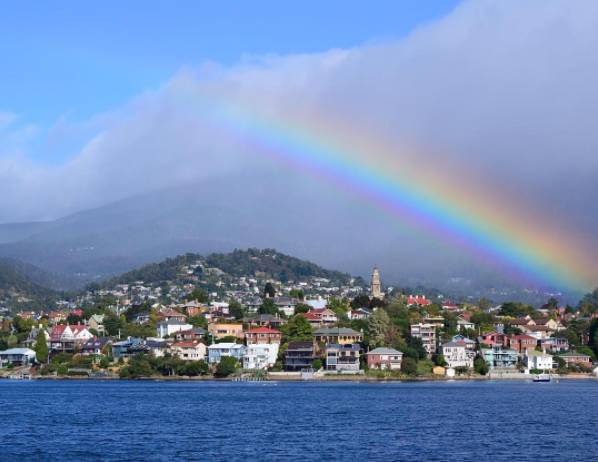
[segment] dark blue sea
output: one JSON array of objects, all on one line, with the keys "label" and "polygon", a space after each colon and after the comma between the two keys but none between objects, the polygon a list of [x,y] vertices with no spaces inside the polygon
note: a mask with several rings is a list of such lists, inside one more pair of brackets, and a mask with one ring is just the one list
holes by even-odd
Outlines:
[{"label": "dark blue sea", "polygon": [[598,461],[598,382],[582,380],[556,383],[506,382],[480,382],[354,383],[267,383],[123,381],[0,381],[0,457],[1,461],[346,461],[542,461]]}]

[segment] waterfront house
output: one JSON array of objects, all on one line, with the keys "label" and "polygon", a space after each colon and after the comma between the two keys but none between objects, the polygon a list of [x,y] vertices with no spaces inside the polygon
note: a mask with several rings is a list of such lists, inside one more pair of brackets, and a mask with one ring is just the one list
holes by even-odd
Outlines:
[{"label": "waterfront house", "polygon": [[163,338],[174,334],[181,331],[186,331],[192,329],[193,327],[192,325],[177,319],[172,319],[168,320],[159,321],[156,326],[157,334],[158,338]]},{"label": "waterfront house", "polygon": [[485,360],[491,369],[515,369],[517,365],[519,357],[518,352],[514,350],[505,348],[499,345],[496,345],[490,348],[482,348],[482,353]]},{"label": "waterfront house", "polygon": [[539,342],[540,346],[543,350],[548,351],[555,353],[561,352],[565,352],[569,350],[570,346],[567,338],[559,337],[548,337],[550,338],[541,339]]},{"label": "waterfront house", "polygon": [[366,357],[368,368],[372,369],[389,370],[400,370],[402,361],[403,353],[393,348],[379,347],[367,353],[366,352]]},{"label": "waterfront house", "polygon": [[168,345],[167,341],[163,339],[159,338],[146,338],[142,343],[144,348],[147,352],[152,354],[156,357],[163,357],[166,352]]},{"label": "waterfront house", "polygon": [[79,348],[87,341],[93,337],[93,334],[89,331],[85,325],[78,324],[76,325],[58,325],[53,328],[50,337],[50,345],[51,349],[57,351],[72,352]]},{"label": "waterfront house", "polygon": [[334,371],[339,373],[350,372],[354,373],[360,370],[360,344],[328,344],[325,351],[326,357],[326,364],[325,366],[327,371]]},{"label": "waterfront house", "polygon": [[473,368],[475,352],[468,348],[466,342],[462,341],[452,341],[442,345],[442,354],[448,367],[453,368],[462,367],[469,368]]},{"label": "waterfront house", "polygon": [[419,323],[417,324],[412,324],[410,327],[411,336],[417,338],[421,339],[423,346],[427,353],[428,357],[430,357],[435,353],[437,348],[437,343],[436,328],[433,324]]},{"label": "waterfront house", "polygon": [[131,350],[133,347],[142,343],[142,339],[133,337],[128,337],[127,339],[120,341],[112,343],[112,355],[115,360],[122,358],[126,358],[131,356]]},{"label": "waterfront house", "polygon": [[110,339],[103,337],[97,338],[99,337],[93,337],[84,343],[81,347],[81,355],[99,355],[103,354],[104,348],[110,343]]},{"label": "waterfront house", "polygon": [[311,369],[313,362],[316,358],[314,342],[304,341],[294,341],[288,343],[288,347],[285,356],[284,369],[287,371],[301,371],[305,369]]},{"label": "waterfront house", "polygon": [[227,323],[215,322],[208,325],[208,331],[214,339],[221,339],[227,337],[234,337],[240,339],[244,339],[243,324],[241,323]]},{"label": "waterfront house", "polygon": [[170,345],[169,349],[172,355],[176,355],[181,359],[185,361],[195,361],[204,360],[206,356],[207,348],[205,344],[197,341],[180,341],[174,343]]},{"label": "waterfront house", "polygon": [[28,348],[12,348],[0,352],[0,368],[4,367],[8,365],[21,366],[27,365],[35,363],[36,359],[36,352]]},{"label": "waterfront house", "polygon": [[220,362],[221,358],[226,357],[232,357],[236,359],[241,362],[245,351],[245,346],[240,344],[225,342],[227,343],[221,343],[215,344],[208,346],[208,360],[210,364],[215,364]]},{"label": "waterfront house", "polygon": [[477,344],[475,341],[460,334],[456,334],[458,335],[453,336],[451,340],[451,341],[456,342],[464,342],[466,346],[466,349],[473,351],[476,350]]},{"label": "waterfront house", "polygon": [[590,368],[592,365],[592,361],[590,356],[585,354],[576,352],[575,351],[571,351],[559,355],[565,362],[567,366],[572,366],[576,365],[585,367]]},{"label": "waterfront house", "polygon": [[552,355],[547,354],[544,352],[540,352],[533,350],[527,350],[525,353],[524,359],[523,361],[525,365],[528,372],[535,369],[537,370],[548,371],[552,370],[553,366],[553,359]]},{"label": "waterfront house", "polygon": [[273,343],[280,344],[282,335],[280,331],[266,327],[260,327],[251,329],[245,332],[245,336],[247,345],[254,344],[269,344]]},{"label": "waterfront house", "polygon": [[320,328],[314,332],[314,336],[317,342],[328,344],[350,344],[362,342],[363,336],[361,333],[349,328],[334,327],[332,328]]},{"label": "waterfront house", "polygon": [[279,347],[279,343],[274,342],[272,343],[248,343],[248,344],[243,355],[243,369],[266,369],[272,367],[275,363],[277,359]]}]

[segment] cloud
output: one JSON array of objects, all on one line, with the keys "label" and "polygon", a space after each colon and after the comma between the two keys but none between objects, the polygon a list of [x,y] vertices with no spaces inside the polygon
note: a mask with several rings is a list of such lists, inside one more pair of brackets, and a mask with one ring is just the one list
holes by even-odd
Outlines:
[{"label": "cloud", "polygon": [[[276,118],[292,114],[314,114],[330,120],[340,120],[367,132],[424,147],[432,171],[437,164],[467,165],[467,172],[512,196],[530,210],[543,209],[556,220],[572,224],[595,239],[598,156],[598,132],[593,125],[598,118],[598,54],[594,53],[598,37],[598,3],[593,1],[517,0],[466,1],[447,17],[416,30],[405,39],[316,54],[254,58],[226,68],[210,62],[196,70],[186,68],[157,90],[140,95],[128,104],[79,127],[56,124],[53,137],[68,145],[68,137],[88,137],[79,153],[60,165],[43,166],[13,151],[0,157],[0,218],[5,221],[53,218],[141,193],[201,179],[243,174],[250,188],[254,172],[270,169],[273,175],[287,174],[256,155],[231,134],[222,133],[198,116],[202,102],[198,94],[216,94],[254,106]],[[0,115],[0,126],[12,128],[10,115]],[[456,177],[455,181],[470,181],[467,177]]]}]

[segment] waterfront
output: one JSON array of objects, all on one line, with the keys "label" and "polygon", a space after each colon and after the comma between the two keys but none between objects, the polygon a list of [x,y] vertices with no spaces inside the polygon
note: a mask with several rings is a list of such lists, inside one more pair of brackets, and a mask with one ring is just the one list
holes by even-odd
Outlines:
[{"label": "waterfront", "polygon": [[598,443],[594,434],[598,397],[598,384],[594,381],[563,381],[555,383],[473,381],[400,383],[259,383],[152,381],[0,381],[0,406],[3,423],[0,429],[0,460],[67,461],[267,460],[397,460],[519,460],[592,460],[598,452]]}]

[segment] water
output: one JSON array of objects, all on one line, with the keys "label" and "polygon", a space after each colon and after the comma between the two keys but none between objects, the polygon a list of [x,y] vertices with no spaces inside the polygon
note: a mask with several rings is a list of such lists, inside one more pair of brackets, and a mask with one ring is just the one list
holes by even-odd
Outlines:
[{"label": "water", "polygon": [[1,381],[0,386],[0,461],[253,461],[301,460],[306,461],[476,461],[490,458],[494,461],[598,461],[598,440],[595,433],[598,420],[598,383],[593,381],[566,381],[545,384],[498,382],[342,383],[273,383],[86,381]]}]

